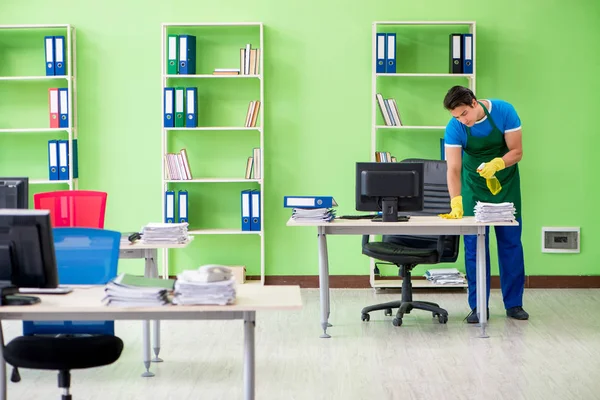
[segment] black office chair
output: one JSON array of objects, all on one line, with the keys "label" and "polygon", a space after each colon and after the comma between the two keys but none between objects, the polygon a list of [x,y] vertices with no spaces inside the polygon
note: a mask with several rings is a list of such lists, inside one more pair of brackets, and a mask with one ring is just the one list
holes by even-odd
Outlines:
[{"label": "black office chair", "polygon": [[[420,301],[413,301],[412,296],[411,271],[417,264],[453,263],[457,259],[460,239],[458,235],[423,236],[403,235],[384,235],[381,242],[369,242],[369,235],[363,235],[362,244],[362,253],[372,258],[397,265],[399,269],[399,274],[403,279],[401,300],[374,305],[363,308],[361,312],[362,321],[369,321],[371,311],[385,310],[385,315],[392,316],[392,309],[398,308],[396,316],[393,320],[393,326],[401,326],[403,314],[408,314],[413,309],[420,309],[432,312],[434,318],[437,317],[440,323],[446,323],[448,319],[448,312],[435,303]],[[406,159],[401,162],[424,162],[424,208],[422,212],[412,212],[406,214],[415,215],[436,215],[449,212],[451,208],[446,176],[447,168],[446,161],[417,159]]]},{"label": "black office chair", "polygon": [[40,336],[21,336],[14,339],[4,347],[4,357],[7,363],[17,368],[26,368],[48,370],[58,370],[58,387],[64,389],[61,400],[71,400],[70,390],[70,370],[97,367],[111,364],[119,358],[123,349],[123,343],[120,337],[109,335],[85,336],[60,336],[56,337]]}]

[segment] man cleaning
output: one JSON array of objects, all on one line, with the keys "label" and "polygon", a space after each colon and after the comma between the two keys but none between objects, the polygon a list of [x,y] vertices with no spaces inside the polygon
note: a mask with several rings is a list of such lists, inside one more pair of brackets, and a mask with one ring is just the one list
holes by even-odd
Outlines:
[{"label": "man cleaning", "polygon": [[[525,277],[523,249],[521,239],[522,227],[520,181],[518,163],[522,158],[522,142],[521,121],[513,106],[508,102],[496,99],[478,100],[470,89],[460,86],[453,86],[444,97],[444,106],[453,117],[446,126],[445,135],[445,151],[447,163],[447,180],[451,203],[451,213],[439,215],[444,218],[456,219],[474,215],[474,207],[477,201],[493,203],[512,202],[516,210],[515,218],[519,222],[518,226],[495,226],[497,242],[499,269],[502,295],[507,316],[518,320],[527,320],[529,316],[522,306]],[[478,323],[476,304],[476,235],[468,235],[464,237],[465,249],[465,262],[469,293],[468,300],[471,312],[466,319],[468,323]],[[489,303],[490,287],[490,270],[489,237],[486,233],[485,247],[486,252],[487,286],[486,304]]]}]

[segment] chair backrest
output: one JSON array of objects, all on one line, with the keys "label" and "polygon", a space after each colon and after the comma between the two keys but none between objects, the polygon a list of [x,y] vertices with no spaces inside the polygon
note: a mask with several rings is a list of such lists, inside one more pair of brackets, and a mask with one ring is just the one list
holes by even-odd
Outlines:
[{"label": "chair backrest", "polygon": [[[433,160],[413,158],[401,160],[404,163],[424,163],[424,206],[423,211],[406,213],[412,215],[436,215],[451,212],[450,199],[447,184],[447,163],[443,160]],[[460,240],[460,235],[446,235],[444,238],[444,253],[443,251],[441,262],[453,262],[457,260]],[[393,237],[389,236],[383,236],[382,241],[394,241]],[[434,239],[439,236],[420,236]]]},{"label": "chair backrest", "polygon": [[[61,227],[53,229],[54,242],[59,281],[60,285],[70,285],[81,284],[85,285],[98,284],[105,284],[117,275],[121,234],[120,232],[95,228],[82,228]],[[114,321],[23,321],[23,335],[48,334],[105,334],[114,335]]]},{"label": "chair backrest", "polygon": [[105,212],[106,208],[107,196],[106,192],[83,190],[66,190],[62,191],[54,191],[34,194],[34,208],[50,210],[51,223],[53,227],[77,227],[104,228]]}]

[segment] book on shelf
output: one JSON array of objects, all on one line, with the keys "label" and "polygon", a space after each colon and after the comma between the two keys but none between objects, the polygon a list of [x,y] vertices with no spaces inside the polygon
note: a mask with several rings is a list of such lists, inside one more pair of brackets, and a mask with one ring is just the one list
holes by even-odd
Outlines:
[{"label": "book on shelf", "polygon": [[248,157],[246,165],[245,179],[260,179],[262,171],[261,170],[261,164],[260,162],[261,158],[260,154],[262,150],[259,148],[253,148],[253,156]]},{"label": "book on shelf", "polygon": [[261,102],[258,100],[254,100],[249,103],[249,105],[244,126],[247,127],[256,127],[256,124],[260,108]]},{"label": "book on shelf", "polygon": [[215,68],[213,72],[213,75],[240,75],[240,69],[230,68]]},{"label": "book on shelf", "polygon": [[179,153],[167,153],[165,156],[165,162],[167,175],[168,179],[173,180],[189,180],[193,179],[190,168],[186,149],[181,149]]},{"label": "book on shelf", "polygon": [[380,93],[377,93],[376,96],[378,102],[379,108],[381,112],[386,126],[402,126],[402,123],[398,109],[397,104],[394,98],[384,99]]},{"label": "book on shelf", "polygon": [[396,156],[392,156],[390,152],[380,152],[378,150],[375,154],[376,162],[397,162]]},{"label": "book on shelf", "polygon": [[258,75],[260,70],[260,49],[252,49],[251,44],[247,43],[245,48],[240,48],[240,75]]}]

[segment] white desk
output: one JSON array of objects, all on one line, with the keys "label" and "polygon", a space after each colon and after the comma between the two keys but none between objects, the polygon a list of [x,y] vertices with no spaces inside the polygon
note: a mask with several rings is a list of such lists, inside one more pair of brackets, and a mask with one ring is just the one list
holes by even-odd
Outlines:
[{"label": "white desk", "polygon": [[[303,308],[299,286],[281,286],[239,285],[236,289],[236,304],[224,306],[177,306],[173,305],[149,307],[107,307],[101,301],[104,295],[104,285],[86,289],[76,288],[72,293],[65,295],[40,295],[41,303],[28,306],[0,306],[0,321],[5,320],[144,320],[152,319],[163,320],[211,320],[242,319],[244,323],[244,399],[251,400],[255,399],[255,324],[257,311],[272,310],[298,310]],[[7,400],[7,388],[6,365],[3,355],[4,340],[0,323],[0,400]]]},{"label": "white desk", "polygon": [[[465,217],[461,219],[446,219],[436,216],[412,216],[408,222],[373,222],[369,220],[348,220],[336,219],[331,222],[322,222],[316,223],[298,222],[290,218],[286,225],[294,227],[305,226],[317,227],[317,231],[319,251],[319,278],[321,313],[321,326],[323,330],[322,338],[330,338],[326,328],[332,326],[329,322],[330,311],[329,276],[329,264],[327,248],[327,235],[399,235],[403,234],[420,235],[477,235],[476,279],[477,283],[477,311],[479,318],[481,331],[479,336],[486,337],[487,313],[480,312],[487,309],[486,300],[485,230],[485,226],[518,226],[518,222],[505,222],[483,223],[476,222],[474,217]],[[355,251],[360,254],[358,244]]]},{"label": "white desk", "polygon": [[[184,248],[193,240],[194,236],[189,236],[189,240],[185,243],[181,244],[146,244],[141,241],[137,241],[132,244],[121,242],[119,257],[125,259],[145,259],[145,266],[144,277],[158,277],[158,270],[156,262],[158,249],[163,249]],[[160,350],[160,320],[153,321],[153,327],[154,333],[152,346],[155,354],[155,358],[151,360],[150,339],[150,321],[146,319],[143,323],[143,361],[146,371],[141,375],[144,377],[151,377],[155,374],[149,371],[151,361],[156,362],[164,361],[158,357]],[[163,278],[168,279],[168,271],[163,270]]]}]

